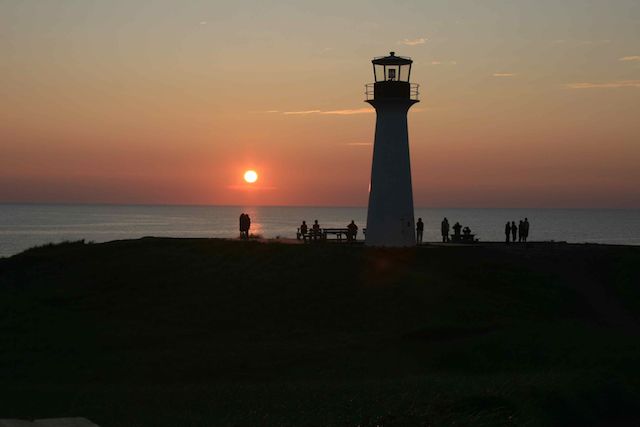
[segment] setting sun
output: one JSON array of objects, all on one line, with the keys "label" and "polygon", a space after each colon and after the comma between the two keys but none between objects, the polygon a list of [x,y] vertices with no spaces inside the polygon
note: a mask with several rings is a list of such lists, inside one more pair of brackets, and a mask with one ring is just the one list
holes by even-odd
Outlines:
[{"label": "setting sun", "polygon": [[244,180],[248,183],[254,183],[256,182],[258,178],[258,174],[253,170],[247,170],[244,174]]}]

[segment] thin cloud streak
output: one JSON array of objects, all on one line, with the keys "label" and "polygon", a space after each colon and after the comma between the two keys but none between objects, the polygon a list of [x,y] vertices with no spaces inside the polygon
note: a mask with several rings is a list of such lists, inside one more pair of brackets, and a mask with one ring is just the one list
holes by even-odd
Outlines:
[{"label": "thin cloud streak", "polygon": [[321,110],[306,110],[302,111],[288,111],[282,113],[285,115],[305,115],[316,114],[321,113]]},{"label": "thin cloud streak", "polygon": [[406,38],[401,41],[397,43],[400,44],[410,46],[425,44],[428,40],[427,38],[422,37],[420,38],[412,39],[408,39]]},{"label": "thin cloud streak", "polygon": [[270,191],[275,190],[278,188],[274,186],[258,186],[254,184],[243,184],[241,185],[228,185],[226,188],[230,190],[238,190],[250,192],[259,191]]},{"label": "thin cloud streak", "polygon": [[570,83],[565,86],[571,89],[606,89],[629,88],[640,88],[640,80],[624,80],[626,81],[602,82],[598,83],[588,82]]},{"label": "thin cloud streak", "polygon": [[493,77],[513,77],[517,75],[514,73],[495,73],[494,72]]},{"label": "thin cloud streak", "polygon": [[354,109],[348,109],[338,110],[324,111],[319,114],[330,115],[346,115],[365,114],[369,114],[374,112],[376,111],[371,108],[363,107],[364,108]]},{"label": "thin cloud streak", "polygon": [[620,58],[619,57],[619,61],[623,61],[627,62],[632,61],[640,61],[640,55],[636,55],[632,56],[627,56]]},{"label": "thin cloud streak", "polygon": [[374,144],[370,142],[350,142],[352,143],[347,143],[344,145],[351,146],[371,146]]},{"label": "thin cloud streak", "polygon": [[363,108],[355,109],[327,110],[329,111],[317,110],[289,111],[282,113],[285,115],[310,115],[314,114],[325,115],[345,115],[368,114],[376,112],[372,108],[364,107]]},{"label": "thin cloud streak", "polygon": [[552,44],[559,45],[567,45],[568,47],[583,46],[590,46],[588,45],[596,46],[609,44],[613,41],[609,39],[597,40],[573,40],[559,39],[551,41]]}]

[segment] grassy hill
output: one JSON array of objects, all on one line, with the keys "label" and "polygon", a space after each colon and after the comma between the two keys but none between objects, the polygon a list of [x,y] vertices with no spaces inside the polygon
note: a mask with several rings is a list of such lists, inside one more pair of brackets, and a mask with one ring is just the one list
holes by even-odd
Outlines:
[{"label": "grassy hill", "polygon": [[200,239],[145,239],[97,244],[71,243],[35,248],[0,262],[0,417],[28,418],[80,415],[104,426],[252,426],[256,425],[343,426],[465,425],[588,426],[639,425],[637,406],[640,396],[640,247],[553,244],[457,246],[396,250],[334,245],[294,245]]}]

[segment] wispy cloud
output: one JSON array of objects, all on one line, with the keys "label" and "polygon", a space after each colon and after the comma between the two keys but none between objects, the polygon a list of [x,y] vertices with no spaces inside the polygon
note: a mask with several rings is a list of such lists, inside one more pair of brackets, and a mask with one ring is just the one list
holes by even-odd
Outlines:
[{"label": "wispy cloud", "polygon": [[452,65],[457,65],[457,61],[453,60],[445,61],[437,60],[433,60],[432,62],[431,60],[431,65],[447,65],[445,64]]},{"label": "wispy cloud", "polygon": [[514,73],[495,73],[494,72],[493,77],[513,77],[517,75]]},{"label": "wispy cloud", "polygon": [[575,40],[558,39],[550,42],[555,45],[565,45],[569,47],[582,46],[590,46],[588,45],[595,46],[610,44],[613,41],[609,39],[597,40]]},{"label": "wispy cloud", "polygon": [[428,39],[423,37],[419,37],[421,38],[412,39],[408,39],[406,38],[398,42],[398,44],[406,45],[408,46],[412,46],[424,44],[428,41]]},{"label": "wispy cloud", "polygon": [[301,111],[286,111],[282,113],[285,115],[303,115],[316,114],[321,113],[321,110],[305,110]]},{"label": "wispy cloud", "polygon": [[351,143],[347,143],[344,145],[351,146],[371,146],[374,144],[370,142],[349,142]]},{"label": "wispy cloud", "polygon": [[319,114],[332,115],[346,115],[365,114],[374,113],[372,112],[376,111],[371,108],[365,107],[357,109],[347,109],[337,110],[323,111]]},{"label": "wispy cloud", "polygon": [[619,61],[626,61],[624,62],[631,61],[640,61],[640,55],[636,55],[632,56],[627,56],[620,58],[619,57]]},{"label": "wispy cloud", "polygon": [[640,80],[623,80],[625,81],[602,82],[588,82],[570,83],[565,86],[571,89],[606,89],[629,88],[640,88]]},{"label": "wispy cloud", "polygon": [[238,185],[228,185],[227,188],[231,190],[239,190],[248,192],[265,191],[270,191],[278,189],[276,188],[278,187],[270,186],[263,186],[252,184],[251,185],[245,184],[242,184]]},{"label": "wispy cloud", "polygon": [[352,109],[328,110],[327,111],[319,110],[288,111],[287,111],[282,114],[289,115],[310,115],[314,114],[327,115],[345,115],[368,114],[373,113],[375,110],[369,107],[362,107],[364,108]]},{"label": "wispy cloud", "polygon": [[268,113],[278,113],[281,111],[277,110],[268,110],[264,112]]}]

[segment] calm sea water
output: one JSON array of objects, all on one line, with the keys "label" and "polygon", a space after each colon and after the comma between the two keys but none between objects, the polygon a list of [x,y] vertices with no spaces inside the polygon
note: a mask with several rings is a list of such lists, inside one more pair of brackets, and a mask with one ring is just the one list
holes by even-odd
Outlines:
[{"label": "calm sea water", "polygon": [[[294,238],[297,227],[304,218],[309,224],[317,218],[323,227],[344,227],[352,218],[362,228],[366,218],[366,208],[291,207],[155,206],[80,205],[0,205],[0,256],[10,256],[30,247],[47,243],[82,239],[99,242],[148,236],[195,237],[236,237],[238,227],[238,217],[241,212],[248,212],[252,219],[252,232],[267,238]],[[528,217],[531,224],[530,241],[558,241],[640,245],[640,210],[483,209],[416,209],[416,217],[422,217],[425,224],[425,241],[439,240],[439,223],[446,216],[452,225],[457,221],[470,227],[482,241],[503,241],[504,223],[508,220],[518,220]]]}]

